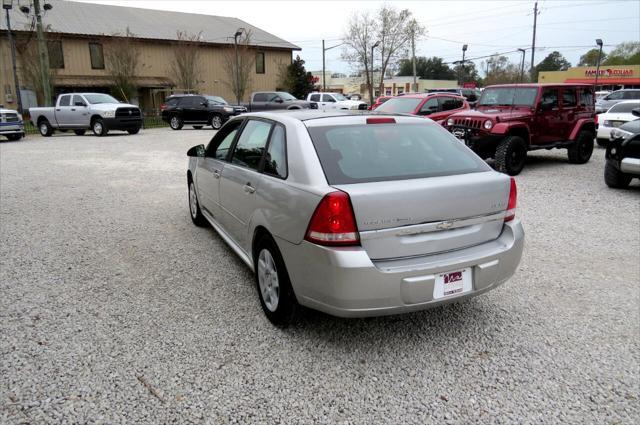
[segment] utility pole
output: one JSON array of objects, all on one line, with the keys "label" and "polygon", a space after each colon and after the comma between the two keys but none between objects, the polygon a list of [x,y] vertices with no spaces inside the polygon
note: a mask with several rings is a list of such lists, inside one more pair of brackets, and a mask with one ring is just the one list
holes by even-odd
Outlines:
[{"label": "utility pole", "polygon": [[51,106],[51,96],[52,98],[51,90],[49,66],[49,57],[43,29],[40,5],[40,0],[33,0],[34,11],[36,19],[36,24],[38,48],[40,66],[43,89],[44,105],[47,106]]},{"label": "utility pole", "polygon": [[412,50],[412,55],[413,77],[413,85],[412,89],[413,93],[418,91],[417,78],[416,64],[415,49],[415,22],[413,23],[411,32],[412,34],[411,40]]},{"label": "utility pole", "polygon": [[595,80],[594,87],[594,92],[597,91],[598,80],[599,76],[599,71],[601,59],[603,43],[602,39],[596,39],[596,43],[599,47],[599,50],[597,64]]},{"label": "utility pole", "polygon": [[238,39],[242,34],[244,32],[244,28],[238,28],[234,36],[235,58],[235,78],[236,104],[239,105],[241,101],[240,96],[240,74],[239,67],[238,44]]},{"label": "utility pole", "polygon": [[323,38],[322,43],[322,92],[326,91],[325,72],[325,41]]},{"label": "utility pole", "polygon": [[459,85],[462,86],[463,84],[462,78],[466,77],[464,68],[465,56],[468,46],[469,45],[465,44],[462,47],[462,60],[460,65],[459,80]]},{"label": "utility pole", "polygon": [[531,56],[531,67],[530,71],[531,75],[531,81],[534,82],[535,78],[535,62],[534,64],[535,52],[536,35],[537,19],[538,11],[537,4],[538,6],[537,0],[534,5],[534,13],[533,32]]},{"label": "utility pole", "polygon": [[17,100],[18,112],[22,113],[22,104],[19,85],[16,62],[16,58],[15,43],[12,34],[9,11],[12,7],[12,1],[3,1],[3,8],[5,9],[8,34],[11,51],[13,72],[14,76],[14,80],[16,99]]},{"label": "utility pole", "polygon": [[519,78],[519,82],[522,83],[523,81],[524,67],[525,57],[525,53],[526,53],[525,49],[520,48],[516,49],[522,53],[521,66],[520,74]]}]

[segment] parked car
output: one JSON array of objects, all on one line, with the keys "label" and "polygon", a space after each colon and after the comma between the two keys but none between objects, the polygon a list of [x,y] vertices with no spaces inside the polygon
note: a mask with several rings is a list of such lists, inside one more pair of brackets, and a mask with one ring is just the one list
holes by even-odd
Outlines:
[{"label": "parked car", "polygon": [[17,141],[25,136],[23,118],[16,110],[6,109],[0,104],[0,136],[4,136],[10,141]]},{"label": "parked car", "polygon": [[444,93],[434,93],[430,94],[417,94],[407,95],[390,99],[376,109],[376,112],[385,113],[396,113],[409,114],[428,117],[441,124],[452,114],[461,111],[470,109],[469,105],[463,97],[452,94]]},{"label": "parked car", "polygon": [[47,137],[52,135],[55,130],[73,130],[76,135],[84,135],[87,129],[91,129],[96,136],[105,136],[111,130],[121,130],[126,131],[130,134],[137,134],[142,126],[142,114],[138,106],[130,104],[121,103],[110,95],[99,93],[69,93],[59,95],[55,107],[41,107],[29,109],[31,121],[39,130],[41,135]]},{"label": "parked car", "polygon": [[640,108],[640,100],[627,100],[615,104],[604,113],[596,115],[596,122],[597,136],[596,140],[598,145],[603,147],[608,144],[611,134],[612,129],[619,127],[623,124],[638,119],[632,114],[632,110]]},{"label": "parked car", "polygon": [[308,94],[307,101],[318,103],[318,109],[325,110],[367,110],[367,103],[357,100],[350,100],[341,94],[340,93],[322,92],[316,92]]},{"label": "parked car", "polygon": [[595,134],[593,87],[585,84],[557,84],[553,85],[533,84],[510,84],[490,86],[483,91],[475,111],[465,111],[451,115],[447,120],[446,127],[456,136],[483,158],[494,158],[496,169],[510,175],[518,175],[525,165],[527,154],[529,150],[560,148],[567,149],[570,163],[581,164],[588,162],[592,154]]},{"label": "parked car", "polygon": [[435,88],[433,89],[427,89],[426,92],[429,93],[452,93],[456,94],[465,98],[471,107],[475,107],[476,104],[481,94],[480,89],[464,88]]},{"label": "parked car", "polygon": [[372,110],[378,109],[377,108],[388,100],[392,98],[392,96],[379,96],[379,97],[375,99],[371,106],[367,109]]},{"label": "parked car", "polygon": [[245,106],[249,112],[254,112],[274,110],[317,109],[317,103],[297,99],[287,92],[253,92],[249,103],[242,103],[241,106]]},{"label": "parked car", "polygon": [[595,111],[597,114],[602,113],[606,111],[614,105],[619,102],[626,100],[640,100],[640,89],[624,89],[620,90],[614,91],[607,95],[596,101],[595,107]]},{"label": "parked car", "polygon": [[195,225],[211,225],[255,273],[257,292],[265,315],[276,325],[287,325],[299,304],[342,317],[375,316],[413,311],[472,297],[499,286],[515,273],[522,254],[524,234],[520,221],[515,218],[516,180],[495,171],[440,126],[422,118],[337,111],[331,114],[315,111],[298,111],[285,114],[271,113],[245,114],[231,119],[207,144],[190,148],[187,175],[190,215]]},{"label": "parked car", "polygon": [[[627,123],[616,129],[612,130],[612,139],[608,147],[605,155],[606,161],[605,165],[604,178],[605,182],[609,187],[616,188],[626,188],[630,183],[633,178],[640,178],[640,119],[635,120]],[[640,109],[634,109],[633,114],[636,118],[640,118]]]},{"label": "parked car", "polygon": [[173,130],[179,130],[186,124],[191,125],[196,129],[201,129],[204,125],[209,125],[216,129],[220,129],[225,122],[231,117],[248,111],[245,106],[232,106],[228,104],[224,98],[217,96],[186,94],[170,95],[161,106],[161,112],[162,120],[168,123]]},{"label": "parked car", "polygon": [[596,101],[598,101],[612,92],[607,90],[603,90],[601,91],[595,91]]},{"label": "parked car", "polygon": [[356,93],[352,94],[347,94],[346,97],[350,100],[362,100],[362,96],[360,94]]}]

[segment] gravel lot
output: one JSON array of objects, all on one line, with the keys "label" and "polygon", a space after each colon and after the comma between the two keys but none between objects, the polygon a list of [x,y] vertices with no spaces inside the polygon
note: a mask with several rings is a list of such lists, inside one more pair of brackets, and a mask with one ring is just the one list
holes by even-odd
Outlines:
[{"label": "gravel lot", "polygon": [[214,131],[153,129],[136,136],[114,135],[103,139],[62,134],[46,139],[35,135],[16,143],[0,142],[0,375],[0,423],[403,423],[638,423],[640,419],[640,185],[635,180],[630,191],[609,190],[603,182],[604,150],[597,149],[588,165],[568,165],[565,151],[533,153],[519,180],[519,214],[527,232],[525,252],[518,274],[503,287],[470,301],[403,316],[352,320],[339,319],[308,311],[296,325],[284,331],[274,328],[262,314],[250,272],[212,230],[194,227],[189,219],[185,172],[187,147],[208,141]]}]

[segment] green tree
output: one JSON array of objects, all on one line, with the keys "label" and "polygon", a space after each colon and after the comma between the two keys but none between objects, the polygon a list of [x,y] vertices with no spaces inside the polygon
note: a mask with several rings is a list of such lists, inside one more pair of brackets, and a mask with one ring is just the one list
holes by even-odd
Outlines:
[{"label": "green tree", "polygon": [[557,51],[553,51],[538,64],[535,68],[535,74],[534,79],[537,80],[538,73],[544,71],[565,71],[571,67],[571,63],[567,61],[561,53]]},{"label": "green tree", "polygon": [[[599,52],[599,48],[593,48],[588,51],[580,57],[580,62],[579,60],[578,66],[596,66],[597,64]],[[601,61],[601,65],[605,60],[608,55],[604,52],[602,52]]]},{"label": "green tree", "polygon": [[296,58],[292,63],[281,70],[279,85],[295,97],[299,99],[305,99],[309,93],[314,90],[314,80],[312,74],[304,68],[305,61],[298,56]]},{"label": "green tree", "polygon": [[[429,58],[425,57],[416,57],[416,73],[418,77],[422,79],[445,80],[456,80],[458,75],[445,63],[442,58],[434,56]],[[411,59],[401,59],[398,74],[400,76],[413,76],[413,65]]]},{"label": "green tree", "polygon": [[[497,55],[491,57],[484,62],[483,61],[483,68],[487,71],[483,82],[484,86],[499,84],[517,83],[521,81],[521,65],[512,62],[505,56]],[[527,72],[523,72],[522,78],[522,82],[529,82],[529,76]],[[525,69],[527,69],[527,63],[525,63]]]},{"label": "green tree", "polygon": [[608,54],[606,61],[603,62],[604,65],[632,65],[640,63],[640,42],[623,42]]},{"label": "green tree", "polygon": [[460,79],[460,83],[469,82],[475,82],[477,85],[481,81],[475,63],[470,61],[465,61],[464,65],[463,67],[461,63],[457,63],[453,70],[454,75],[454,79]]}]

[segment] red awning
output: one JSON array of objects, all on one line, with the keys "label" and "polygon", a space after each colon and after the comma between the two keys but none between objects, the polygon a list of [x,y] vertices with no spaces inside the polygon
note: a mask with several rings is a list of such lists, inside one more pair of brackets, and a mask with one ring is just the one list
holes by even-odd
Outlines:
[{"label": "red awning", "polygon": [[[598,78],[598,85],[640,85],[640,78]],[[565,80],[565,83],[574,83],[595,84],[595,78],[591,78],[581,79],[570,78]]]}]

